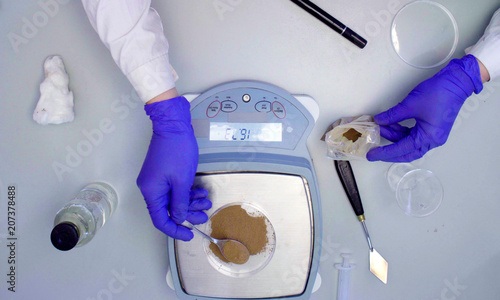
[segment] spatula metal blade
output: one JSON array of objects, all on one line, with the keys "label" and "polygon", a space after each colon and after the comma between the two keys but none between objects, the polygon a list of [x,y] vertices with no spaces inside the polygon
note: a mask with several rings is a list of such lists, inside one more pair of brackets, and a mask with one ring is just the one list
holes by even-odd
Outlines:
[{"label": "spatula metal blade", "polygon": [[370,251],[370,271],[377,277],[385,284],[387,284],[388,272],[388,263],[374,248],[373,251]]}]

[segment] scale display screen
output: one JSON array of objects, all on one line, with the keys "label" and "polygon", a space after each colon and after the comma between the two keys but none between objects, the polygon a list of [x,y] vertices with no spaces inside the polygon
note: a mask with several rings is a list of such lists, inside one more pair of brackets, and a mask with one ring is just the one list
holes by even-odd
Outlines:
[{"label": "scale display screen", "polygon": [[215,122],[210,122],[210,141],[244,141],[249,142],[253,141],[260,142],[282,142],[282,123],[237,123]]}]

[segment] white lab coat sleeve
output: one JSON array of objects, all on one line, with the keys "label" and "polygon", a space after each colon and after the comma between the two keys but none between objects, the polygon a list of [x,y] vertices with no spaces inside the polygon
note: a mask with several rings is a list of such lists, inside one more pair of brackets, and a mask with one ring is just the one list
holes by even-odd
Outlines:
[{"label": "white lab coat sleeve", "polygon": [[142,100],[146,102],[164,92],[175,87],[175,82],[178,78],[169,61],[168,53],[169,45],[163,31],[161,20],[157,12],[151,6],[151,0],[81,0],[91,24],[98,34],[101,40],[110,51],[115,62],[128,79]]},{"label": "white lab coat sleeve", "polygon": [[476,44],[470,47],[465,50],[466,54],[471,54],[481,61],[488,71],[490,75],[490,81],[500,77],[500,8],[494,14],[490,22],[483,35]]}]

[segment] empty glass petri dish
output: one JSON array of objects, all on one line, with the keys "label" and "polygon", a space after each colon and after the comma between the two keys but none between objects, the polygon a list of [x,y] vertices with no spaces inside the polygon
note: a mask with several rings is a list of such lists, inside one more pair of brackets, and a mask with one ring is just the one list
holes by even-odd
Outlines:
[{"label": "empty glass petri dish", "polygon": [[394,191],[396,191],[397,186],[399,182],[404,175],[410,171],[417,169],[413,164],[409,163],[395,163],[390,166],[390,167],[387,172],[387,178],[390,188]]},{"label": "empty glass petri dish", "polygon": [[415,217],[425,217],[435,212],[439,207],[443,199],[444,191],[441,183],[434,173],[428,170],[417,168],[411,164],[407,163],[401,164],[394,164],[388,169],[387,177],[389,184],[395,192],[398,205],[407,215]]},{"label": "empty glass petri dish", "polygon": [[456,22],[452,14],[441,4],[431,1],[422,0],[409,3],[406,5],[396,14],[392,23],[391,32],[391,39],[394,50],[403,61],[412,66],[418,68],[434,68],[446,62],[453,54],[457,46],[459,34]]},{"label": "empty glass petri dish", "polygon": [[241,206],[251,217],[264,217],[267,231],[267,243],[263,250],[259,253],[250,256],[249,260],[244,264],[235,264],[230,262],[226,262],[220,259],[210,248],[211,242],[204,238],[203,247],[210,264],[215,270],[227,276],[239,278],[247,277],[256,274],[267,266],[271,260],[275,250],[276,244],[276,237],[274,229],[271,223],[263,211],[253,204],[245,203],[232,203],[221,207],[214,212],[204,227],[205,232],[210,235],[212,230],[211,227],[212,219],[221,211],[232,206]]}]

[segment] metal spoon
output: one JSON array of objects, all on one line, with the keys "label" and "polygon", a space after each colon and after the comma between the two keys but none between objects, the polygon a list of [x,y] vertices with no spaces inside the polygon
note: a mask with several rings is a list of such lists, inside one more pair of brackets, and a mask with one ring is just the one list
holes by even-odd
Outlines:
[{"label": "metal spoon", "polygon": [[229,261],[236,264],[242,264],[246,263],[249,259],[250,253],[247,247],[239,241],[231,239],[216,239],[208,235],[201,231],[189,222],[185,221],[182,225],[189,228],[193,230],[216,245],[219,249],[222,255]]}]

